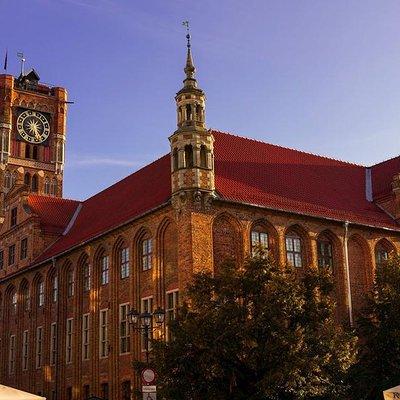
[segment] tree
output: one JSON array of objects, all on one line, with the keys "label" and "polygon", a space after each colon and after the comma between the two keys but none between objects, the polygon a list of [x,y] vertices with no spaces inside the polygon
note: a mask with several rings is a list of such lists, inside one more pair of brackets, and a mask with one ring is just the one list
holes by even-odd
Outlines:
[{"label": "tree", "polygon": [[354,366],[351,374],[352,379],[351,383],[356,399],[373,399],[382,398],[382,391],[400,384],[400,320],[399,316],[400,304],[400,256],[394,256],[377,268],[373,291],[367,298],[367,304],[358,322],[361,341],[359,362]]},{"label": "tree", "polygon": [[170,328],[174,339],[168,343],[159,340],[154,343],[154,361],[158,374],[158,384],[161,390],[161,398],[180,400],[215,399],[251,399],[341,399],[345,394],[346,388],[343,382],[346,374],[355,359],[355,338],[334,323],[334,303],[330,295],[333,288],[332,280],[327,271],[310,270],[300,278],[293,269],[279,267],[276,263],[261,255],[247,260],[242,268],[238,269],[231,262],[223,265],[215,276],[209,273],[197,273],[186,293],[186,302],[181,309],[178,318],[172,323]]}]

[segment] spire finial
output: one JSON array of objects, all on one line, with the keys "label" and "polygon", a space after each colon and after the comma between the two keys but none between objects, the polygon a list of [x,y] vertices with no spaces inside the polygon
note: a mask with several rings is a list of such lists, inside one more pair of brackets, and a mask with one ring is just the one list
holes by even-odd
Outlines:
[{"label": "spire finial", "polygon": [[184,81],[185,86],[188,87],[196,87],[197,83],[195,77],[195,69],[192,58],[191,51],[191,39],[189,21],[183,21],[182,25],[186,27],[187,35],[186,33],[187,45],[187,56],[186,65],[184,69],[186,75],[186,79]]}]

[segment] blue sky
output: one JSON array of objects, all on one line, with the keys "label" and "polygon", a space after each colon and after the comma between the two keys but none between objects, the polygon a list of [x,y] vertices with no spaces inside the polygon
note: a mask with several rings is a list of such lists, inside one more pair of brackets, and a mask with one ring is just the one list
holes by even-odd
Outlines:
[{"label": "blue sky", "polygon": [[35,67],[44,82],[66,87],[74,104],[69,108],[65,197],[84,199],[169,151],[168,137],[176,127],[174,96],[182,84],[185,55],[185,31],[181,24],[186,19],[191,21],[193,52],[200,87],[207,93],[207,123],[210,127],[269,142],[367,165],[392,157],[400,153],[400,2],[396,0],[325,0],[217,0],[0,0],[0,51],[9,50],[9,72],[18,73],[17,51],[24,51],[28,67]]}]

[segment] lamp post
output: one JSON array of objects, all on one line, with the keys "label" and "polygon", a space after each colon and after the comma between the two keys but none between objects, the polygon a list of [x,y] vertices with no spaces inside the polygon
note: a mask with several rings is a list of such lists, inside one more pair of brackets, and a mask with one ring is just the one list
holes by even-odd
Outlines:
[{"label": "lamp post", "polygon": [[[134,309],[130,310],[127,315],[134,330],[144,334],[145,346],[146,358],[146,362],[148,366],[149,362],[149,333],[156,329],[158,327],[160,327],[164,324],[165,318],[165,311],[159,307],[152,313],[146,311],[141,313]],[[152,321],[153,317],[157,327],[152,326]]]}]

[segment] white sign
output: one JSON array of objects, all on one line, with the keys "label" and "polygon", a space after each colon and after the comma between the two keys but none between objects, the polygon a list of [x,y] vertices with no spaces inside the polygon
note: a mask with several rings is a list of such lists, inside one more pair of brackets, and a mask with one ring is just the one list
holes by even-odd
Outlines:
[{"label": "white sign", "polygon": [[143,400],[156,400],[156,393],[143,393]]},{"label": "white sign", "polygon": [[154,385],[150,385],[152,386],[142,386],[142,393],[155,393],[156,391],[156,386]]}]

